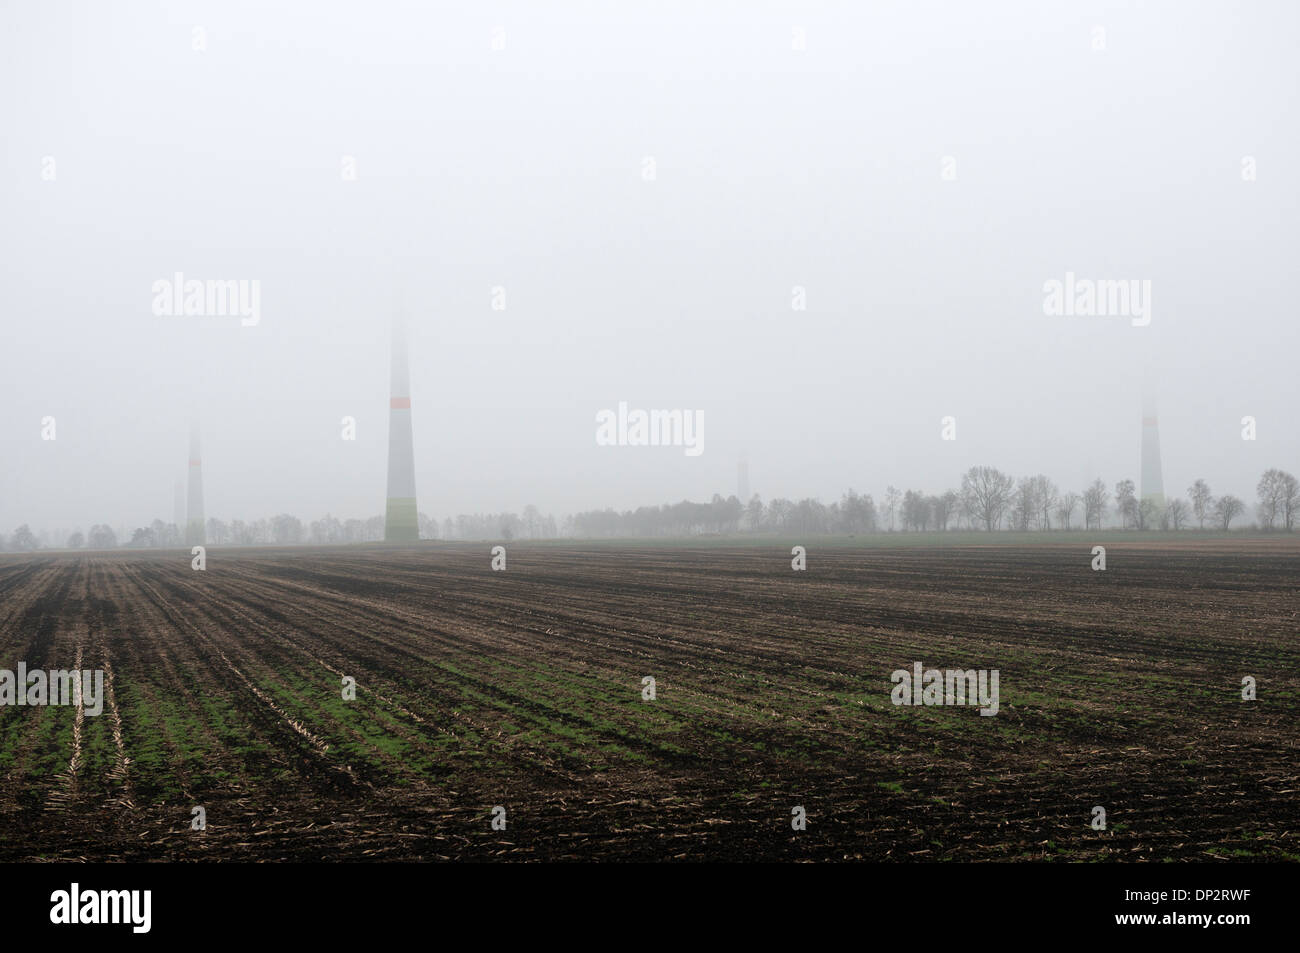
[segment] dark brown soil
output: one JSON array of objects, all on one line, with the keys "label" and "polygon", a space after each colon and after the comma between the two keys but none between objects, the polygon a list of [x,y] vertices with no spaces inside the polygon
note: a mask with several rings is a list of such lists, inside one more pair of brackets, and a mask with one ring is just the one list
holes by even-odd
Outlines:
[{"label": "dark brown soil", "polygon": [[[1108,571],[1091,572],[1091,543],[1074,545],[856,549],[809,546],[807,572],[791,572],[789,546],[650,548],[509,545],[507,572],[490,571],[489,546],[209,552],[207,572],[192,572],[188,553],[0,557],[0,668],[73,668],[105,670],[104,713],[77,721],[73,708],[0,707],[0,859],[380,860],[385,859],[1011,860],[1300,860],[1300,541],[1290,538],[1108,545]],[[893,706],[889,673],[918,661],[935,668],[998,669],[1000,713],[982,718],[974,708]],[[1258,700],[1242,701],[1242,677],[1257,679]],[[206,809],[207,830],[191,831],[192,807]],[[1108,830],[1091,829],[1093,806],[1105,807]],[[356,701],[341,699],[343,676],[357,679]],[[791,830],[793,807],[806,808],[807,830]],[[641,699],[644,676],[656,679],[656,700]],[[491,828],[495,805],[506,808],[506,830]]]}]

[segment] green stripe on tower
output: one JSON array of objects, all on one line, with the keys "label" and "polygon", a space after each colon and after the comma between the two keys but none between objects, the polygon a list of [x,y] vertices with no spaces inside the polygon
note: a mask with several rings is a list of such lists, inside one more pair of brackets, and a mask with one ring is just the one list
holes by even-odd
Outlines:
[{"label": "green stripe on tower", "polygon": [[419,541],[417,504],[415,498],[388,498],[385,517],[385,540],[401,542]]}]

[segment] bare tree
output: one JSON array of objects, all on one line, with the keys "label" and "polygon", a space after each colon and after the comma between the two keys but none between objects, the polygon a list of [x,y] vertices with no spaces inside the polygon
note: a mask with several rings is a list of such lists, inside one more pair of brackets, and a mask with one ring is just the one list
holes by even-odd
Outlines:
[{"label": "bare tree", "polygon": [[903,497],[902,509],[904,528],[910,527],[915,530],[924,531],[928,528],[931,516],[932,499],[915,490],[908,490]]},{"label": "bare tree", "polygon": [[1190,508],[1187,502],[1179,498],[1175,498],[1168,503],[1165,510],[1165,517],[1170,527],[1175,531],[1181,530],[1190,515]]},{"label": "bare tree", "polygon": [[303,539],[304,531],[302,523],[298,518],[288,514],[278,514],[270,520],[269,531],[271,540],[280,545],[300,543]]},{"label": "bare tree", "polygon": [[1140,515],[1138,502],[1135,495],[1135,485],[1133,480],[1124,480],[1116,483],[1115,498],[1117,512],[1121,519],[1122,528],[1138,525]]},{"label": "bare tree", "polygon": [[1281,486],[1282,513],[1284,528],[1289,532],[1294,530],[1297,513],[1300,508],[1300,482],[1294,475],[1283,471],[1280,478]]},{"label": "bare tree", "polygon": [[1245,505],[1241,500],[1231,495],[1224,495],[1215,502],[1213,508],[1214,515],[1221,528],[1226,531],[1230,528],[1230,522],[1244,511]]},{"label": "bare tree", "polygon": [[1265,471],[1257,486],[1257,509],[1262,529],[1269,530],[1282,528],[1289,532],[1294,528],[1295,514],[1300,502],[1300,482],[1290,473],[1275,468]]},{"label": "bare tree", "polygon": [[1059,487],[1045,475],[1041,474],[1032,478],[1033,491],[1040,528],[1045,531],[1051,531],[1050,515],[1059,498]]},{"label": "bare tree", "polygon": [[1145,497],[1137,503],[1135,510],[1136,528],[1140,530],[1146,530],[1152,528],[1157,522],[1161,515],[1160,507],[1152,497]]},{"label": "bare tree", "polygon": [[[437,539],[439,535],[439,524],[436,518],[420,511],[417,515],[418,534],[421,540],[430,540]],[[323,531],[330,537],[330,541],[334,541],[334,535],[342,536],[342,524],[336,519],[328,515],[321,522]],[[535,507],[530,507],[536,512]],[[313,523],[313,529],[317,525]]]},{"label": "bare tree", "polygon": [[897,488],[891,485],[887,487],[884,498],[884,510],[886,518],[888,522],[888,529],[892,532],[894,528],[895,515],[898,509],[902,494]]},{"label": "bare tree", "polygon": [[932,499],[932,507],[936,529],[940,531],[946,531],[950,519],[955,515],[959,502],[959,494],[954,490],[948,490]]},{"label": "bare tree", "polygon": [[965,505],[972,518],[983,523],[987,532],[991,531],[999,524],[1008,505],[1014,483],[1010,476],[988,466],[974,466],[962,477],[962,497]]},{"label": "bare tree", "polygon": [[1080,495],[1073,492],[1068,492],[1060,496],[1056,509],[1057,518],[1067,532],[1070,528],[1071,515],[1080,502]]},{"label": "bare tree", "polygon": [[1085,510],[1085,529],[1095,528],[1100,529],[1109,495],[1105,483],[1098,477],[1084,492],[1083,499]]},{"label": "bare tree", "polygon": [[794,509],[794,505],[790,500],[783,498],[775,498],[769,504],[767,510],[768,528],[782,532],[788,531],[791,527],[792,516]]},{"label": "bare tree", "polygon": [[1198,521],[1200,528],[1204,528],[1206,518],[1212,514],[1213,498],[1210,489],[1204,479],[1197,479],[1188,491],[1192,506],[1192,511]]},{"label": "bare tree", "polygon": [[[852,534],[874,532],[876,528],[876,516],[874,502],[870,495],[858,495],[851,487],[841,501],[840,507],[846,530]],[[751,518],[751,529],[758,529]]]},{"label": "bare tree", "polygon": [[26,523],[15,530],[10,543],[11,548],[16,551],[34,551],[38,546],[36,538]]},{"label": "bare tree", "polygon": [[1262,476],[1257,485],[1257,493],[1258,499],[1256,510],[1262,530],[1272,530],[1281,508],[1281,496],[1278,478],[1282,471],[1275,469],[1268,469]]},{"label": "bare tree", "polygon": [[1038,516],[1038,501],[1037,490],[1034,478],[1021,478],[1017,483],[1011,501],[1012,522],[1015,530],[1023,532],[1031,530]]}]

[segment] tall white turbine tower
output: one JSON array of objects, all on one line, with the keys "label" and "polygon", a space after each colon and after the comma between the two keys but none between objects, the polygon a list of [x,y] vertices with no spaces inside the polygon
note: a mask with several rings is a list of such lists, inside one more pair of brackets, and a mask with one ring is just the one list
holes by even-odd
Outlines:
[{"label": "tall white turbine tower", "polygon": [[405,321],[399,313],[394,318],[392,325],[389,447],[385,525],[385,541],[412,542],[419,540],[418,514],[415,484],[409,370]]},{"label": "tall white turbine tower", "polygon": [[186,517],[185,542],[187,546],[205,545],[205,526],[200,438],[198,424],[195,422],[191,424]]},{"label": "tall white turbine tower", "polygon": [[1142,500],[1150,500],[1155,504],[1157,513],[1163,512],[1165,505],[1157,410],[1155,397],[1148,391],[1143,398],[1142,434],[1141,449],[1141,479],[1140,492]]},{"label": "tall white turbine tower", "polygon": [[180,544],[184,539],[187,525],[186,519],[185,486],[183,480],[177,479],[174,485],[173,514],[173,525],[175,529],[176,537],[172,540],[171,545],[175,546]]}]

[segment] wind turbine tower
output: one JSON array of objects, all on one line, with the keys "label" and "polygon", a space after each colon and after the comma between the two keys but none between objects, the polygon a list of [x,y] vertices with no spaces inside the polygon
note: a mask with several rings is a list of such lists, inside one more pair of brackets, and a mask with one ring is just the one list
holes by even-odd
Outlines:
[{"label": "wind turbine tower", "polygon": [[1142,454],[1140,495],[1142,500],[1151,500],[1155,505],[1158,512],[1162,512],[1165,507],[1157,410],[1154,397],[1149,393],[1144,395],[1143,404],[1141,454]]},{"label": "wind turbine tower", "polygon": [[389,449],[384,540],[392,542],[414,542],[419,540],[418,515],[415,485],[409,370],[405,322],[400,315],[395,317],[392,326]]},{"label": "wind turbine tower", "polygon": [[170,545],[177,546],[183,541],[186,529],[185,486],[183,480],[177,479],[174,485],[173,514],[173,526],[176,534]]},{"label": "wind turbine tower", "polygon": [[198,424],[192,422],[190,432],[190,444],[186,515],[185,542],[187,546],[205,545],[205,527],[200,439]]}]

